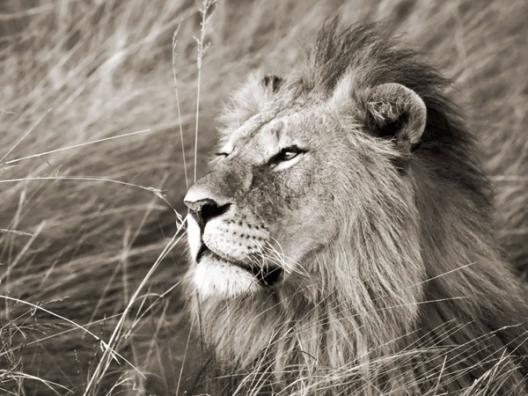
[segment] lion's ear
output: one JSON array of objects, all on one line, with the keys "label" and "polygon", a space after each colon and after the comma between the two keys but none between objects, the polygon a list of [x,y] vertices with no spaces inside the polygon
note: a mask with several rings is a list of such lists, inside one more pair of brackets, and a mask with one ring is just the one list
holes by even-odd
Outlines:
[{"label": "lion's ear", "polygon": [[424,102],[420,96],[412,90],[398,83],[386,83],[373,87],[368,91],[366,99],[366,119],[367,127],[374,135],[379,137],[393,139],[398,149],[405,153],[410,153],[412,150],[420,141],[426,125],[427,108]]},{"label": "lion's ear", "polygon": [[273,93],[277,93],[279,91],[282,84],[284,80],[281,78],[277,76],[273,75],[266,75],[262,80],[262,85]]}]

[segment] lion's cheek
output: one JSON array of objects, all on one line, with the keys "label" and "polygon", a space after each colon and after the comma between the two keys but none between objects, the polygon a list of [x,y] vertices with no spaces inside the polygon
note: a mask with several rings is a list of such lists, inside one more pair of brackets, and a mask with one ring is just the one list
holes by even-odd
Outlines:
[{"label": "lion's cheek", "polygon": [[338,228],[337,222],[324,213],[317,213],[317,209],[307,208],[295,216],[281,222],[281,226],[276,232],[276,240],[279,242],[288,262],[292,265],[303,265],[303,263],[313,251],[315,246],[323,245],[326,246],[336,237]]}]

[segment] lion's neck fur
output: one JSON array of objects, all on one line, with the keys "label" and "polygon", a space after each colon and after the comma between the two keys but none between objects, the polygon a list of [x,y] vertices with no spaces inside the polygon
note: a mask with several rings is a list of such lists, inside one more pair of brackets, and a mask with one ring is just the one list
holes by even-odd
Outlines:
[{"label": "lion's neck fur", "polygon": [[[422,203],[413,212],[408,202],[384,201],[385,208],[370,208],[373,212],[356,213],[356,219],[331,247],[315,255],[312,262],[305,264],[318,274],[319,282],[310,284],[310,278],[294,279],[279,291],[228,301],[209,299],[200,302],[199,313],[206,344],[212,347],[218,364],[229,374],[241,373],[237,386],[252,388],[264,387],[271,381],[292,385],[291,392],[326,386],[328,381],[350,391],[376,394],[379,389],[423,392],[432,389],[447,391],[470,385],[487,371],[508,377],[507,384],[515,384],[520,378],[512,368],[515,362],[509,356],[510,352],[526,353],[522,328],[507,318],[526,319],[519,283],[498,256],[481,212],[464,191],[444,197],[440,189],[421,181],[416,187],[416,201]],[[443,369],[446,382],[439,380]]]}]

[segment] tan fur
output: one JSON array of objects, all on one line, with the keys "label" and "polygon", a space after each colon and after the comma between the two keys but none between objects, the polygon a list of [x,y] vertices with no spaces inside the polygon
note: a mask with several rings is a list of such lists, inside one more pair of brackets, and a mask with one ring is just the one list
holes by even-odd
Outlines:
[{"label": "tan fur", "polygon": [[[491,229],[489,194],[470,136],[441,92],[443,81],[431,70],[415,61],[414,54],[397,52],[391,41],[368,28],[356,27],[338,35],[335,24],[321,33],[307,70],[293,75],[276,94],[254,79],[235,97],[233,106],[223,118],[221,144],[230,156],[217,160],[209,173],[192,189],[209,192],[210,197],[230,204],[228,211],[206,223],[201,240],[216,254],[226,260],[223,273],[211,260],[193,264],[190,271],[191,309],[219,370],[227,379],[219,380],[218,393],[345,394],[438,394],[468,392],[524,394],[527,367],[525,342],[528,316],[523,287],[497,252]],[[278,265],[284,272],[280,281],[270,286],[257,282],[246,285],[248,271],[237,284],[238,268],[228,261],[245,262],[264,267]],[[308,152],[280,168],[271,166],[268,161],[277,151],[293,144],[308,148]],[[398,134],[391,138],[372,132],[408,111]],[[258,243],[250,244],[247,235],[257,235]],[[209,286],[227,285],[224,292]]]}]

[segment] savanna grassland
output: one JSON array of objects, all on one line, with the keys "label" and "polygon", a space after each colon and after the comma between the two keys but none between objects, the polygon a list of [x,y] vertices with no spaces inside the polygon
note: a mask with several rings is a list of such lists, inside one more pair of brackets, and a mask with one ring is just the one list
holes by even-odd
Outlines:
[{"label": "savanna grassland", "polygon": [[182,0],[3,0],[0,4],[0,394],[23,395],[66,394],[180,394],[193,386],[193,376],[205,362],[198,337],[190,332],[180,282],[186,268],[182,198],[192,181],[203,173],[215,145],[215,119],[234,88],[242,83],[250,71],[283,74],[302,66],[302,56],[322,21],[338,14],[345,23],[383,21],[384,27],[403,37],[406,44],[424,52],[424,58],[453,80],[449,94],[461,107],[482,148],[484,161],[496,191],[498,235],[505,253],[521,272],[528,267],[528,60],[528,3],[524,0],[498,1],[428,1],[396,0],[372,2],[364,0],[295,1],[289,0],[197,2]]}]

